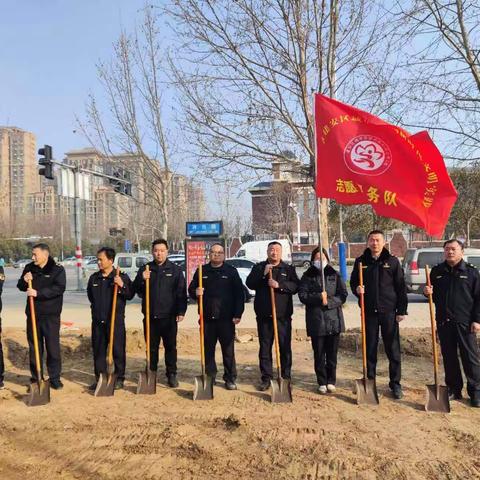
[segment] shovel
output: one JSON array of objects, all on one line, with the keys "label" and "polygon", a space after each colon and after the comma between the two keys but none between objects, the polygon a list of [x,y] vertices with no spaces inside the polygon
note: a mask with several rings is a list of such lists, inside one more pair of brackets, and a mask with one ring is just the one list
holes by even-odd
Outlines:
[{"label": "shovel", "polygon": [[[113,352],[114,330],[115,323],[118,288],[117,283],[114,286],[112,308],[110,326],[110,330],[107,359],[107,373],[100,373],[99,381],[98,381],[94,396],[98,397],[107,396],[113,396],[114,392],[117,375],[114,372]],[[116,276],[120,275],[120,270],[117,266],[116,272]]]},{"label": "shovel", "polygon": [[[145,318],[145,330],[146,352],[146,365],[145,372],[140,372],[136,394],[143,394],[152,395],[156,393],[156,372],[150,369],[150,279],[146,279],[145,298],[145,307],[146,311]],[[147,263],[145,271],[149,273],[149,266]]]},{"label": "shovel", "polygon": [[[204,335],[203,297],[203,294],[198,299],[199,303],[200,337],[201,366],[202,370],[202,374],[194,378],[195,385],[193,397],[193,400],[209,400],[213,399],[213,387],[214,379],[210,376],[206,375],[205,368],[205,358]],[[203,279],[202,264],[200,264],[198,268],[199,288],[203,288]]]},{"label": "shovel", "polygon": [[[25,403],[29,406],[37,406],[44,405],[50,402],[50,382],[44,380],[41,370],[42,363],[40,358],[38,341],[36,319],[34,303],[34,299],[31,295],[29,298],[29,306],[32,326],[33,338],[37,376],[37,382],[31,384],[28,396]],[[32,288],[32,281],[28,280],[28,288]]]},{"label": "shovel", "polygon": [[[357,397],[357,404],[378,405],[379,401],[377,392],[375,379],[368,379],[367,374],[366,338],[366,333],[365,331],[366,327],[365,316],[364,293],[360,293],[361,320],[362,353],[363,373],[363,378],[355,380]],[[363,281],[363,266],[360,261],[359,268],[359,276],[360,286],[364,288]]]},{"label": "shovel", "polygon": [[[435,412],[450,413],[450,407],[448,389],[447,387],[439,384],[438,377],[438,355],[436,337],[436,331],[434,317],[432,295],[428,295],[431,325],[432,343],[434,370],[434,385],[426,385],[426,397],[425,410],[428,412]],[[429,267],[426,264],[425,271],[428,288],[431,286]]]},{"label": "shovel", "polygon": [[[273,287],[270,287],[270,292],[272,312],[272,317],[274,329],[274,341],[276,358],[277,372],[277,380],[271,380],[272,395],[271,400],[272,403],[290,403],[293,401],[292,397],[290,380],[284,379],[281,376],[281,366],[279,345],[277,320],[276,311],[274,291]],[[270,268],[269,273],[269,279],[272,279],[272,271]]]}]

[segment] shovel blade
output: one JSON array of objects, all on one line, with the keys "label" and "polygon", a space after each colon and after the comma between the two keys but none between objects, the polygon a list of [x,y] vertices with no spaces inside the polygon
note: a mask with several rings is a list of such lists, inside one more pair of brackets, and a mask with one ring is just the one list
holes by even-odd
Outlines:
[{"label": "shovel blade", "polygon": [[31,407],[34,406],[38,406],[48,404],[50,401],[50,385],[49,381],[41,380],[40,382],[32,383],[30,386],[30,388],[26,402],[27,405]]},{"label": "shovel blade", "polygon": [[354,381],[356,385],[357,402],[358,406],[363,404],[368,405],[379,405],[379,400],[376,387],[376,383],[374,379],[361,378]]},{"label": "shovel blade", "polygon": [[201,376],[196,376],[194,380],[195,384],[194,392],[193,396],[193,400],[213,400],[213,387],[214,381],[213,377],[206,375],[199,375]]},{"label": "shovel blade", "polygon": [[148,369],[144,372],[139,372],[139,379],[136,394],[152,395],[156,394],[156,372]]},{"label": "shovel blade", "polygon": [[114,374],[110,375],[101,373],[93,396],[100,397],[113,396],[114,394],[115,386],[117,375]]},{"label": "shovel blade", "polygon": [[426,385],[426,397],[425,410],[428,412],[433,412],[450,413],[450,407],[448,389],[446,386],[434,385]]},{"label": "shovel blade", "polygon": [[271,393],[272,391],[271,402],[274,403],[289,403],[293,402],[292,394],[291,389],[291,384],[290,380],[280,378],[273,380],[271,380]]}]

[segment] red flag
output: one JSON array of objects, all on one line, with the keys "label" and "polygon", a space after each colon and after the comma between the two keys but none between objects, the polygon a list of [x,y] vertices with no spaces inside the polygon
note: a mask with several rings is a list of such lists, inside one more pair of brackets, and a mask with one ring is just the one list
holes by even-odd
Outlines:
[{"label": "red flag", "polygon": [[316,192],[318,197],[331,198],[342,204],[371,204],[378,215],[397,219],[424,228],[428,234],[438,237],[442,235],[457,197],[457,193],[449,176],[442,156],[425,130],[413,135],[368,113],[320,94],[315,94],[315,118],[317,161]]}]

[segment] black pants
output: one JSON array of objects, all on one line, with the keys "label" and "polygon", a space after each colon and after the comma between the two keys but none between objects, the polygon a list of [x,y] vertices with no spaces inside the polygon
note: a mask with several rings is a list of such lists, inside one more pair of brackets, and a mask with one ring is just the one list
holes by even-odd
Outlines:
[{"label": "black pants", "polygon": [[4,365],[3,350],[1,340],[1,334],[2,330],[1,325],[1,317],[0,320],[0,381],[1,383],[4,379]]},{"label": "black pants", "polygon": [[[158,366],[160,341],[163,341],[163,345],[165,350],[165,357],[166,375],[168,376],[177,373],[177,337],[178,325],[176,321],[176,317],[162,318],[152,317],[150,324],[150,370],[157,371]],[[145,335],[145,319],[143,320],[144,330],[144,337]]]},{"label": "black pants", "polygon": [[[92,322],[92,345],[94,361],[94,370],[97,381],[101,373],[107,374],[107,360],[110,329],[109,323]],[[115,325],[113,347],[113,358],[115,369],[115,373],[118,379],[124,380],[125,376],[126,360],[126,335],[124,322],[117,319]]]},{"label": "black pants", "polygon": [[[262,382],[268,382],[273,378],[272,365],[272,348],[274,341],[274,331],[272,318],[261,318],[257,317],[257,327],[260,346],[259,353],[259,359]],[[277,318],[280,353],[281,372],[282,378],[291,379],[292,356],[291,345],[291,318]]]},{"label": "black pants", "polygon": [[[61,359],[59,333],[60,331],[60,316],[51,315],[53,316],[37,316],[36,321],[38,342],[41,366],[41,373],[43,377],[43,357],[44,347],[46,350],[46,364],[50,380],[59,380],[61,372]],[[31,377],[31,382],[38,381],[33,338],[33,331],[30,317],[27,317],[27,338],[29,346],[29,354]]]},{"label": "black pants", "polygon": [[470,397],[474,399],[480,399],[480,351],[477,343],[476,334],[470,332],[470,325],[466,325],[450,321],[438,325],[437,329],[441,347],[445,372],[445,378],[446,384],[452,392],[461,392],[463,385],[463,380],[458,357],[458,351],[460,352],[460,356],[467,381],[467,391]]},{"label": "black pants", "polygon": [[211,376],[216,376],[217,370],[217,366],[215,360],[215,352],[217,341],[220,343],[222,353],[224,369],[224,373],[223,377],[224,381],[235,382],[237,374],[234,350],[235,334],[235,325],[231,319],[224,319],[222,320],[214,320],[205,322],[204,340],[205,348],[206,373]]},{"label": "black pants", "polygon": [[337,356],[340,334],[335,335],[315,336],[311,338],[311,341],[314,353],[314,366],[317,379],[319,385],[324,385],[331,384],[335,385],[336,381],[336,376]]},{"label": "black pants", "polygon": [[366,314],[366,334],[367,356],[367,375],[370,380],[376,377],[377,352],[378,348],[379,331],[381,331],[385,352],[389,361],[389,376],[390,380],[389,385],[391,389],[395,385],[400,385],[401,375],[401,357],[400,344],[399,325],[396,319],[396,314],[393,312],[389,313]]}]

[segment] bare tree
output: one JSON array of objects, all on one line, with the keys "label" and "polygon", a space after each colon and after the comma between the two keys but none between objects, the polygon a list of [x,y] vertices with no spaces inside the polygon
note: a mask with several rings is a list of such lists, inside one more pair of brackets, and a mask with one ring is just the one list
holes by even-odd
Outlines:
[{"label": "bare tree", "polygon": [[[261,177],[269,171],[272,160],[280,159],[289,160],[282,152],[291,151],[303,161],[302,171],[309,176],[313,175],[315,160],[314,144],[313,91],[339,95],[344,101],[363,105],[372,111],[382,112],[401,94],[400,90],[390,87],[396,76],[394,58],[390,55],[389,18],[378,2],[367,0],[321,0],[184,0],[175,2],[167,10],[177,27],[178,45],[170,62],[174,79],[180,90],[183,104],[184,126],[191,152],[199,158],[199,167],[208,175],[223,173],[242,182],[254,175]],[[326,220],[326,205],[324,201],[322,218]]]}]

